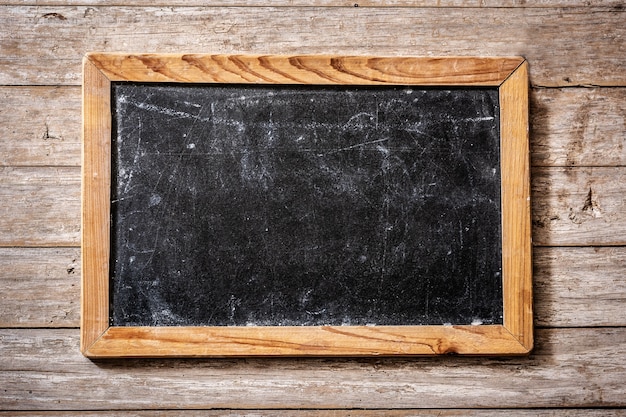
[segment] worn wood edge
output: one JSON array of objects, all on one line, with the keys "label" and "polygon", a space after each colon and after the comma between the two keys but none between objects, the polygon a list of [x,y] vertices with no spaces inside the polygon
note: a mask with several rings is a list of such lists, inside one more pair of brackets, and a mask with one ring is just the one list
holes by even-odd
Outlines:
[{"label": "worn wood edge", "polygon": [[538,417],[573,416],[609,417],[626,416],[626,409],[610,407],[576,408],[563,408],[554,406],[528,410],[517,408],[432,408],[425,409],[417,408],[398,409],[382,407],[360,408],[332,408],[310,409],[288,408],[197,408],[193,409],[165,408],[157,410],[143,409],[98,410],[83,411],[77,410],[55,411],[12,411],[0,410],[0,416],[55,417],[59,416],[130,417],[152,417],[171,416],[174,411],[176,416],[239,417],[263,417],[267,416],[280,417],[284,416],[293,417],[353,417],[358,416],[367,417],[371,416],[408,417],[457,417],[461,416],[476,417],[493,417],[528,416]]},{"label": "worn wood edge", "polygon": [[112,81],[238,83],[317,84],[349,84],[372,85],[390,84],[401,85],[457,85],[498,86],[524,59],[519,57],[391,57],[312,55],[218,55],[196,54],[133,54],[92,52],[86,56]]},{"label": "worn wood edge", "polygon": [[527,353],[527,349],[501,325],[480,326],[309,326],[219,327],[111,327],[83,353],[92,359],[118,357],[239,357],[262,356],[397,356],[459,354],[482,355],[518,355]]},{"label": "worn wood edge", "polygon": [[83,98],[83,143],[82,166],[82,259],[81,314],[80,326],[81,330],[81,350],[86,351],[108,327],[109,315],[108,299],[109,295],[108,281],[109,271],[109,234],[110,175],[111,171],[110,150],[111,135],[110,82],[93,63],[85,58],[84,65]]},{"label": "worn wood edge", "polygon": [[529,96],[528,91],[528,65],[525,61],[500,87],[499,92],[500,98],[501,160],[502,232],[503,292],[503,324],[529,353],[533,346],[532,281],[532,251],[530,197],[530,159],[528,125]]},{"label": "worn wood edge", "polygon": [[[372,0],[349,1],[333,0],[221,0],[212,2],[211,7],[257,7],[261,6],[282,7],[345,7],[376,8],[387,7],[416,8],[420,7],[437,8],[459,7],[464,8],[520,8],[541,7],[545,8],[566,7],[619,7],[622,3],[618,0],[482,0],[386,0],[382,1]],[[47,6],[66,6],[70,5],[83,6],[147,6],[160,7],[183,6],[206,6],[206,2],[199,0],[169,0],[165,1],[135,0],[126,2],[118,0],[5,0],[0,5]]]}]

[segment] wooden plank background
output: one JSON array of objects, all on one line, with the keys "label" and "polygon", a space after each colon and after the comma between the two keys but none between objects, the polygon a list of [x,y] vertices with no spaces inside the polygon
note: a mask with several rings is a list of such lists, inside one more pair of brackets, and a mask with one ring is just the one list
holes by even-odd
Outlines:
[{"label": "wooden plank background", "polygon": [[[626,416],[626,4],[621,0],[222,0],[209,3],[202,0],[4,0],[0,5],[0,415],[95,416],[348,416]],[[79,353],[80,255],[80,76],[82,55],[89,51],[233,53],[315,53],[405,55],[523,55],[529,60],[531,83],[531,139],[536,348],[528,358],[445,357],[410,359],[341,359],[139,360],[89,361]]]}]

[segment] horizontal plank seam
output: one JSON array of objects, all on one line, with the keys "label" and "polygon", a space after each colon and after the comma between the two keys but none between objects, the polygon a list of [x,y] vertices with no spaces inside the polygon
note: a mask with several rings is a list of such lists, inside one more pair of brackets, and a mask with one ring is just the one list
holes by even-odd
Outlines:
[{"label": "horizontal plank seam", "polygon": [[537,89],[541,90],[552,89],[573,89],[571,88],[586,89],[598,88],[607,89],[622,89],[626,88],[626,85],[607,85],[585,84],[569,84],[561,86],[550,85],[546,85],[534,84],[536,85],[531,85],[531,89]]},{"label": "horizontal plank seam", "polygon": [[[0,243],[0,248],[3,249],[80,249],[81,247],[80,243],[69,245],[26,245],[4,244]],[[36,239],[31,239],[34,240]]]},{"label": "horizontal plank seam", "polygon": [[56,330],[76,330],[76,331],[80,330],[80,327],[74,326],[66,326],[56,325],[54,326],[36,326],[32,327],[26,326],[0,326],[0,330]]},{"label": "horizontal plank seam", "polygon": [[[620,165],[548,165],[538,164],[536,165],[532,164],[530,168],[552,168],[556,169],[561,168],[565,169],[574,168],[626,168],[626,165],[618,164]],[[533,154],[531,151],[531,159]],[[59,166],[62,167],[68,167],[66,166]],[[532,143],[531,146],[532,149]],[[532,138],[532,133],[531,136]]]},{"label": "horizontal plank seam", "polygon": [[[40,88],[38,87],[45,88],[61,88],[66,87],[70,88],[70,87],[74,88],[81,87],[81,84],[0,84],[0,88],[9,88],[7,87],[14,88],[12,87],[19,88],[30,88],[35,87]],[[1,3],[0,7],[2,7]]]},{"label": "horizontal plank seam", "polygon": [[[619,329],[626,328],[626,325],[596,325],[574,326],[567,326],[553,325],[549,326],[543,325],[534,325],[534,329],[539,330],[549,330],[553,329],[560,330],[571,330],[594,329],[599,329],[597,330],[606,329]],[[50,329],[49,327],[46,329]]]},{"label": "horizontal plank seam", "polygon": [[0,246],[1,248],[6,249],[80,249],[81,247],[80,243],[75,244],[67,245],[57,245],[53,246],[47,245],[15,245],[11,246],[11,245]]},{"label": "horizontal plank seam", "polygon": [[579,244],[562,244],[556,245],[533,243],[533,248],[621,248],[626,247],[626,243],[617,243],[613,244],[609,243],[604,243],[600,245],[588,244],[589,245]]}]

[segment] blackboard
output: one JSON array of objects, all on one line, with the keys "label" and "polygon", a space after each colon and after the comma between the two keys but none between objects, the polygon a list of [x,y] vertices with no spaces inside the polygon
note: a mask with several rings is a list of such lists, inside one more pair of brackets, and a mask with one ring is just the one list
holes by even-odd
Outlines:
[{"label": "blackboard", "polygon": [[[267,74],[283,74],[280,57],[268,67],[267,58],[254,57],[242,68],[242,57],[227,57],[227,63],[237,63],[240,78],[265,71],[262,83],[245,79],[180,81],[175,64],[191,62],[205,74],[231,74],[233,69],[209,56],[200,62],[183,57],[154,66],[155,56],[125,57],[126,62],[145,65],[141,76],[120,76],[119,65],[104,64],[102,54],[87,59],[98,68],[107,100],[85,97],[95,102],[106,153],[96,146],[90,151],[85,133],[84,224],[92,225],[89,215],[106,219],[105,239],[98,234],[97,258],[106,268],[106,275],[99,271],[98,284],[106,287],[106,297],[98,296],[100,326],[118,347],[98,353],[94,346],[108,343],[105,336],[92,345],[87,356],[222,356],[246,354],[388,354],[419,353],[424,338],[429,339],[425,353],[491,353],[484,348],[456,342],[461,331],[489,339],[494,353],[528,352],[528,344],[514,334],[514,348],[501,346],[511,333],[512,289],[524,295],[529,282],[530,238],[523,242],[523,257],[510,247],[521,225],[524,233],[527,218],[507,220],[512,197],[518,214],[528,215],[527,160],[510,176],[514,164],[503,162],[503,155],[527,148],[527,133],[512,145],[502,139],[510,135],[511,98],[503,93],[503,82],[461,82],[430,69],[436,82],[411,82],[385,67],[386,79],[371,77],[371,82],[292,82],[267,82]],[[366,67],[360,62],[316,58],[315,76],[339,70],[351,76]],[[89,173],[89,159],[95,156],[103,168],[105,184]],[[336,347],[347,336],[366,347]],[[84,226],[83,249],[97,235]],[[530,300],[520,303],[527,326]],[[307,67],[290,59],[294,74]],[[90,201],[85,183],[99,192]],[[525,271],[509,273],[520,260]],[[98,206],[94,215],[85,206]],[[392,64],[408,62],[394,57]],[[223,341],[206,340],[208,334]],[[154,80],[154,73],[168,77]],[[94,283],[86,277],[85,288]]]},{"label": "blackboard", "polygon": [[154,326],[167,325],[398,325],[502,323],[499,119],[498,91],[494,88],[419,89],[403,86],[386,87],[214,85],[181,86],[160,84],[115,83],[112,92],[114,110],[112,216],[112,325]]}]

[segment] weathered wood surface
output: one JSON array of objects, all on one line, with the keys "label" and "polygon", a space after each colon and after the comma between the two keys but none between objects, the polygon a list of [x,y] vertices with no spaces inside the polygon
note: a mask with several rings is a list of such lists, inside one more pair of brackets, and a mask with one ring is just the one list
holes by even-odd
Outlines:
[{"label": "weathered wood surface", "polygon": [[[582,7],[586,6],[601,7],[614,7],[618,8],[623,5],[622,0],[360,0],[238,0],[220,0],[209,3],[214,7],[246,7],[263,6],[286,7],[435,7],[439,8],[448,7],[467,7],[471,8],[502,7]],[[120,2],[119,0],[3,0],[2,5],[19,5],[60,6],[69,5],[110,6],[122,5],[127,6],[205,6],[207,1],[199,0],[136,0]]]},{"label": "weathered wood surface", "polygon": [[81,108],[80,87],[0,87],[0,166],[80,166],[81,133]]},{"label": "weathered wood surface", "polygon": [[[0,172],[0,246],[14,246],[0,249],[0,327],[49,327],[38,329],[0,329],[0,415],[198,416],[351,416],[358,415],[425,416],[444,415],[493,416],[626,416],[624,391],[626,350],[624,284],[625,247],[589,247],[624,242],[624,168],[626,164],[624,125],[626,88],[625,64],[626,14],[622,0],[396,0],[344,2],[340,0],[219,0],[208,7],[204,0],[6,0],[0,8],[0,86],[0,90]],[[78,253],[80,136],[80,66],[83,53],[93,51],[260,53],[325,53],[403,55],[522,55],[529,59],[534,86],[610,86],[614,88],[531,89],[531,132],[533,173],[534,244],[560,246],[534,248],[534,301],[537,350],[527,359],[445,358],[409,360],[188,360],[90,362],[78,354],[78,330],[57,327],[77,327],[77,289],[79,268],[68,274]],[[211,408],[230,405],[223,410],[178,410],[182,408]],[[25,246],[74,246],[31,249]],[[55,88],[32,85],[72,85]],[[364,406],[383,409],[363,412]],[[582,409],[570,407],[621,407]]]},{"label": "weathered wood surface", "polygon": [[[531,163],[536,166],[626,166],[626,88],[565,88],[551,89],[535,88],[530,91],[530,133],[532,156]],[[0,87],[0,139],[0,166],[80,166],[80,157],[81,100],[79,87],[25,87]]]},{"label": "weathered wood surface", "polygon": [[531,104],[530,117],[530,131],[532,155],[531,163],[536,166],[626,166],[626,89],[620,88],[560,88],[558,89],[532,89],[530,97]]},{"label": "weathered wood surface", "polygon": [[80,168],[74,167],[30,168],[26,167],[0,167],[0,237],[0,246],[78,246],[80,241]]},{"label": "weathered wood surface", "polygon": [[124,360],[91,362],[78,352],[78,330],[68,329],[0,329],[0,403],[3,409],[29,410],[160,409],[171,408],[266,408],[388,408],[391,403],[396,408],[481,408],[544,407],[581,407],[626,406],[626,328],[588,328],[582,329],[543,329],[536,332],[537,348],[530,357],[508,358],[449,357],[414,359],[370,359],[176,360]]},{"label": "weathered wood surface", "polygon": [[[591,409],[535,409],[531,410],[515,409],[441,409],[401,410],[385,408],[386,409],[368,410],[359,409],[353,410],[338,409],[318,410],[279,410],[275,409],[265,410],[252,410],[248,409],[230,410],[176,410],[176,416],[187,417],[508,417],[512,415],[522,417],[615,417],[626,416],[626,409],[611,408]],[[8,416],[17,417],[71,417],[75,416],[86,417],[169,417],[173,415],[172,411],[153,410],[127,411],[120,410],[114,411],[66,411],[58,412],[52,411],[24,412],[18,411],[0,412],[0,417]]]},{"label": "weathered wood surface", "polygon": [[626,194],[623,189],[626,182],[626,169],[613,167],[589,167],[587,168],[535,168],[532,173],[533,193],[533,243],[538,246],[601,245],[626,245]]},{"label": "weathered wood surface", "polygon": [[[623,191],[623,186],[626,182],[626,167],[540,168],[532,169],[533,243],[538,246],[551,246],[626,245],[626,195]],[[12,203],[0,205],[0,246],[78,246],[80,241],[80,169],[75,167],[0,167],[0,199]]]},{"label": "weathered wood surface", "polygon": [[80,307],[80,250],[76,248],[0,248],[0,327],[77,327],[79,323]]},{"label": "weathered wood surface", "polygon": [[[535,325],[545,327],[626,326],[626,317],[623,313],[626,302],[626,275],[623,270],[626,263],[626,247],[577,248],[545,247],[534,249],[534,299]],[[78,248],[0,248],[0,327],[79,327],[80,254]]]},{"label": "weathered wood surface", "polygon": [[534,279],[535,325],[540,326],[558,327],[599,326],[626,326],[625,308],[626,304],[626,247],[594,247],[580,248],[545,247],[534,249]]},{"label": "weathered wood surface", "polygon": [[126,51],[192,53],[234,53],[299,54],[322,53],[367,55],[488,56],[524,56],[530,61],[531,84],[546,86],[599,85],[626,86],[626,74],[623,53],[626,40],[626,13],[623,8],[402,8],[244,7],[177,7],[159,8],[63,6],[54,7],[5,6],[0,9],[0,84],[11,85],[38,84],[80,84],[81,58],[88,51],[113,52]]}]

